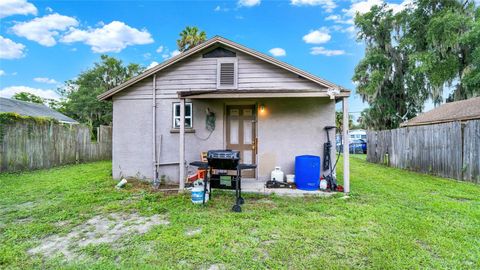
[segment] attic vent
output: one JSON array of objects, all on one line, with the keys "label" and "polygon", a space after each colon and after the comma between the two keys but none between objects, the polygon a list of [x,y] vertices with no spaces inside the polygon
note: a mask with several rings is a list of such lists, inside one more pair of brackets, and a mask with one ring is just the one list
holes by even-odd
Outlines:
[{"label": "attic vent", "polygon": [[220,70],[220,85],[225,86],[230,85],[234,85],[234,63],[221,63]]},{"label": "attic vent", "polygon": [[236,53],[232,51],[226,49],[222,47],[218,47],[218,48],[204,54],[203,53],[203,58],[214,58],[231,57],[236,57]]},{"label": "attic vent", "polygon": [[235,61],[220,61],[219,59],[218,63],[217,78],[217,88],[228,88],[232,89],[237,87],[237,62]]}]

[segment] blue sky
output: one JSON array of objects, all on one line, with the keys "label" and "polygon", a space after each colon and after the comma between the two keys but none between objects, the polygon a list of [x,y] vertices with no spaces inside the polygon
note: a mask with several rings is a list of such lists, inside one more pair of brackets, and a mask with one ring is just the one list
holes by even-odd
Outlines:
[{"label": "blue sky", "polygon": [[[47,97],[56,97],[54,91],[61,83],[74,77],[97,61],[102,53],[114,56],[126,62],[134,62],[145,66],[163,61],[176,53],[176,40],[180,31],[186,26],[194,25],[207,32],[208,37],[219,35],[264,53],[269,54],[316,75],[353,90],[356,89],[351,80],[355,66],[363,55],[364,45],[355,41],[355,30],[352,24],[352,17],[355,12],[366,12],[372,5],[382,3],[382,0],[355,0],[351,1],[315,0],[269,0],[212,1],[48,1],[0,0],[0,95],[8,97],[19,91],[29,91]],[[351,100],[351,112],[358,112],[366,106],[357,95],[353,94]],[[401,10],[410,0],[388,2],[394,10]]]}]

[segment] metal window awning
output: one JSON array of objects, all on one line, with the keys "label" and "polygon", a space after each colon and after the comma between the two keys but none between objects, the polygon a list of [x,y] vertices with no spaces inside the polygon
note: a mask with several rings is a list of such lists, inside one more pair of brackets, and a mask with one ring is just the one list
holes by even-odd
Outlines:
[{"label": "metal window awning", "polygon": [[[332,97],[327,91],[311,90],[277,90],[263,89],[248,90],[226,89],[221,90],[197,90],[181,91],[177,92],[179,98],[200,99],[230,98],[271,98],[306,97]],[[336,93],[335,97],[347,97],[351,94],[348,92],[341,92],[337,94]]]}]

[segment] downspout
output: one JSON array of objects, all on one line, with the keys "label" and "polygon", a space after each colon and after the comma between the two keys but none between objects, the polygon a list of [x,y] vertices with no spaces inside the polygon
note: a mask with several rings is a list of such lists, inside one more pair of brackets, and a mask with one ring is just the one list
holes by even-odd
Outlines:
[{"label": "downspout", "polygon": [[153,184],[156,189],[159,185],[158,173],[157,169],[156,146],[156,74],[153,75],[152,92],[152,157],[153,179]]}]

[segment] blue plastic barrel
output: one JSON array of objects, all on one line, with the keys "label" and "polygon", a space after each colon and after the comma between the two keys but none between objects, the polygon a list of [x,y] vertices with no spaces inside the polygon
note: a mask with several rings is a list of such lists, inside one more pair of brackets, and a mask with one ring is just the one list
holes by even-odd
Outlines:
[{"label": "blue plastic barrel", "polygon": [[297,188],[303,190],[311,191],[312,190],[318,190],[320,182],[320,156],[304,155],[295,157],[295,183]]}]

